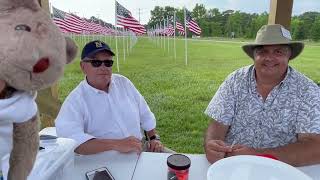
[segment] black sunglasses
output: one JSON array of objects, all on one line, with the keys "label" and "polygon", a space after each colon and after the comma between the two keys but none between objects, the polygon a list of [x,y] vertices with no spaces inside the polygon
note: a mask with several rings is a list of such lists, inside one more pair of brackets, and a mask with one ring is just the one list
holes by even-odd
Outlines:
[{"label": "black sunglasses", "polygon": [[92,67],[96,67],[95,68],[99,67],[103,64],[105,64],[103,65],[107,67],[111,67],[113,66],[113,62],[115,61],[112,60],[87,60],[83,61],[86,62],[91,63]]}]

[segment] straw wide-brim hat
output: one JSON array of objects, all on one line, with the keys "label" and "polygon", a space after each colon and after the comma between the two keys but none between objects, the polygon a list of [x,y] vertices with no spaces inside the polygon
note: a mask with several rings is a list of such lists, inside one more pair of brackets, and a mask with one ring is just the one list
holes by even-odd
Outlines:
[{"label": "straw wide-brim hat", "polygon": [[265,25],[261,27],[256,36],[255,42],[251,44],[243,45],[242,48],[247,55],[253,59],[254,59],[254,55],[253,54],[254,50],[257,46],[270,45],[287,45],[291,47],[291,55],[289,59],[289,60],[293,59],[299,55],[302,51],[305,45],[301,42],[291,41],[291,36],[290,32],[281,25],[277,24],[272,24],[274,25]]}]

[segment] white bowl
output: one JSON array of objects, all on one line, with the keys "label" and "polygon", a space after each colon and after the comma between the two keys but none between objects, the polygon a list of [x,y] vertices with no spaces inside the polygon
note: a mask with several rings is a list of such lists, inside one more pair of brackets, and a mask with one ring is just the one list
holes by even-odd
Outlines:
[{"label": "white bowl", "polygon": [[264,157],[247,155],[242,155],[240,156],[235,156],[222,159],[212,164],[209,168],[207,174],[207,180],[312,180],[311,178],[298,169],[290,165],[277,160],[272,159]]}]

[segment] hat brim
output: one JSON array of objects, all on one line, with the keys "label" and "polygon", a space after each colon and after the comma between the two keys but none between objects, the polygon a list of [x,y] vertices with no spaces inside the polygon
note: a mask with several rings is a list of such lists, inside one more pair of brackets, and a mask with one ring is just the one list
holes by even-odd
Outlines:
[{"label": "hat brim", "polygon": [[254,59],[254,57],[253,53],[255,48],[259,46],[270,45],[286,45],[290,46],[291,50],[291,55],[289,59],[290,60],[294,59],[295,58],[302,52],[304,48],[304,44],[301,42],[296,42],[292,41],[292,42],[285,43],[281,44],[282,43],[272,44],[251,44],[243,45],[242,48],[245,53],[250,57],[253,59]]},{"label": "hat brim", "polygon": [[115,54],[110,50],[106,48],[99,48],[101,49],[97,49],[89,53],[86,57],[90,58],[91,57],[95,55],[97,53],[101,51],[105,51],[108,52],[113,56],[115,56]]}]

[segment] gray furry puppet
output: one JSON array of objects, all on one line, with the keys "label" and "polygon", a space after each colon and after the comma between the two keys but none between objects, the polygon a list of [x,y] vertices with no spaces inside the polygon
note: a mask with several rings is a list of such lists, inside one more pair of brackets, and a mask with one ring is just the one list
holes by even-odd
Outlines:
[{"label": "gray furry puppet", "polygon": [[71,39],[65,38],[51,20],[47,12],[42,10],[37,0],[0,0],[0,160],[6,153],[10,153],[8,180],[25,180],[32,169],[38,150],[39,143],[38,128],[38,110],[34,100],[36,90],[42,89],[51,86],[63,74],[64,66],[73,60],[77,51],[77,47]]}]

